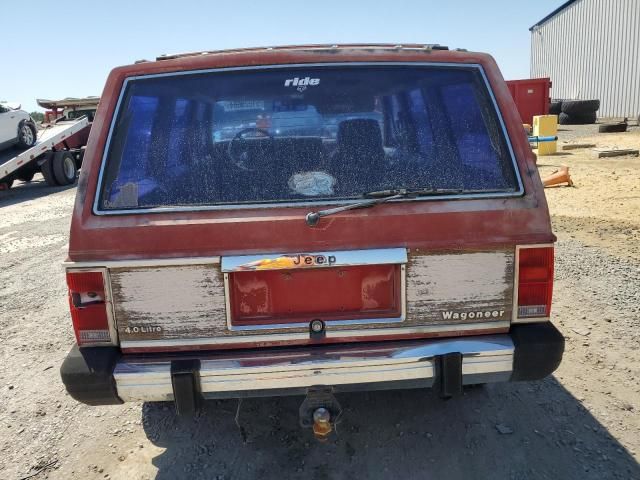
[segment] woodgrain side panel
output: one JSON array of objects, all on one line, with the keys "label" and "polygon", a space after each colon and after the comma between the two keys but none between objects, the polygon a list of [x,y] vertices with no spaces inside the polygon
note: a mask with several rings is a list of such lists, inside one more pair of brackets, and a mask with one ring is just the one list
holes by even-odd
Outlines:
[{"label": "woodgrain side panel", "polygon": [[425,255],[414,255],[410,257],[407,269],[407,324],[429,325],[437,323],[454,324],[484,321],[511,320],[512,314],[514,267],[514,251],[510,249],[501,251],[479,252],[444,253]]},{"label": "woodgrain side panel", "polygon": [[[109,268],[115,318],[120,340],[129,342],[163,340],[215,339],[250,336],[257,338],[274,334],[306,334],[309,328],[270,328],[255,330],[229,330],[227,326],[224,278],[218,264],[145,267]],[[495,251],[410,253],[406,271],[406,319],[400,322],[329,325],[331,332],[389,329],[396,331],[433,327],[440,333],[453,332],[466,325],[508,322],[512,317],[514,266],[514,249]]]},{"label": "woodgrain side panel", "polygon": [[114,311],[120,340],[141,340],[166,339],[209,336],[219,334],[226,330],[226,317],[223,279],[218,265],[190,265],[180,266],[110,269],[112,291],[114,299]]}]

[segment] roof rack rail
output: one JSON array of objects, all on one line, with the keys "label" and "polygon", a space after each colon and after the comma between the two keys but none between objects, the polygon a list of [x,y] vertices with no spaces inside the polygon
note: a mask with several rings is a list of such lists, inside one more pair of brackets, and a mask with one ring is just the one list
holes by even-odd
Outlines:
[{"label": "roof rack rail", "polygon": [[223,50],[217,50],[201,51],[171,54],[162,54],[156,57],[156,61],[170,60],[180,58],[223,53],[226,54],[263,51],[271,51],[276,50],[280,51],[287,50],[322,50],[351,49],[368,49],[375,48],[393,50],[449,50],[448,46],[437,44],[310,44],[306,45],[276,46],[260,47],[242,48]]},{"label": "roof rack rail", "polygon": [[436,44],[428,44],[424,46],[427,47],[428,47],[432,50],[449,50],[449,47],[444,45]]}]

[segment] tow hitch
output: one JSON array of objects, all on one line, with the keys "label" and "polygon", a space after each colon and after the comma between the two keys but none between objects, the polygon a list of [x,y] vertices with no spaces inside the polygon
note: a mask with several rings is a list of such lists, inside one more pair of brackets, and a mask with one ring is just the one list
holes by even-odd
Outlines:
[{"label": "tow hitch", "polygon": [[336,424],[339,423],[342,413],[342,409],[339,403],[333,394],[331,387],[320,386],[309,388],[305,399],[299,408],[300,423],[303,428],[312,428],[316,439],[323,442],[327,441]]}]

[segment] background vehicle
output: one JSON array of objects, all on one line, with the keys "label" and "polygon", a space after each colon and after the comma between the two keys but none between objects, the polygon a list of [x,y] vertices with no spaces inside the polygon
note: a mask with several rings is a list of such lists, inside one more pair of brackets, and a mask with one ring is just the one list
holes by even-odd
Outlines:
[{"label": "background vehicle", "polygon": [[37,129],[35,123],[27,112],[20,109],[21,104],[5,103],[0,103],[0,150],[6,149],[15,145],[21,148],[27,148],[35,145],[37,134]]},{"label": "background vehicle", "polygon": [[39,135],[31,147],[24,149],[17,149],[11,148],[0,152],[0,190],[7,189],[11,187],[16,179],[27,182],[32,180],[36,173],[41,172],[47,184],[51,186],[60,186],[69,185],[76,182],[78,169],[80,168],[84,154],[84,148],[71,148],[66,141],[88,126],[88,120],[83,117],[77,120],[57,122],[57,124],[48,126],[39,131]]},{"label": "background vehicle", "polygon": [[[354,389],[436,387],[445,396],[459,394],[465,384],[540,379],[557,369],[564,349],[563,337],[549,321],[553,280],[553,236],[542,185],[515,104],[493,59],[488,55],[425,45],[349,45],[345,46],[300,46],[192,55],[116,68],[108,79],[94,127],[71,227],[67,273],[71,314],[77,342],[60,369],[71,396],[92,405],[137,401],[174,401],[179,412],[192,411],[201,399],[251,395],[305,394],[300,423],[327,434],[341,413],[334,393]],[[272,122],[283,105],[287,113],[279,133]]]},{"label": "background vehicle", "polygon": [[65,140],[68,148],[75,149],[80,148],[86,145],[94,118],[101,98],[93,96],[89,97],[79,98],[69,97],[59,100],[38,99],[37,102],[39,106],[46,109],[45,114],[44,125],[51,125],[61,121],[65,121],[76,120],[82,117],[86,117],[88,121],[88,125]]},{"label": "background vehicle", "polygon": [[89,122],[93,122],[99,103],[101,97],[91,96],[82,98],[70,97],[58,100],[41,99],[37,99],[38,105],[46,110],[44,123],[53,123],[59,119],[73,120],[85,116],[88,118]]},{"label": "background vehicle", "polygon": [[[62,186],[74,183],[83,160],[84,151],[99,102],[99,97],[87,97],[85,98],[66,98],[62,100],[50,100],[38,99],[38,105],[47,109],[38,139],[34,136],[30,145],[25,142],[18,142],[18,150],[6,150],[0,153],[0,188],[10,188],[15,180],[29,181],[40,171],[49,186]],[[24,126],[22,130],[28,140],[28,131],[37,132],[35,123],[29,118],[29,124]],[[2,121],[2,114],[0,114],[0,125]],[[22,112],[23,116],[28,114]]]}]

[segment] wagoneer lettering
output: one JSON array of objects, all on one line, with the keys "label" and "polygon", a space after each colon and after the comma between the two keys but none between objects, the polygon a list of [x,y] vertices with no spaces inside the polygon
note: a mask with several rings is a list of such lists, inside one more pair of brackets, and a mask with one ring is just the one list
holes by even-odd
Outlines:
[{"label": "wagoneer lettering", "polygon": [[441,312],[443,319],[448,320],[455,320],[478,319],[482,319],[499,318],[503,316],[506,310],[487,310],[485,311],[472,311],[468,312],[446,311]]},{"label": "wagoneer lettering", "polygon": [[71,396],[92,406],[130,401],[174,401],[179,413],[193,411],[203,399],[249,395],[307,394],[300,410],[302,426],[312,426],[319,417],[329,427],[341,414],[336,395],[351,389],[434,387],[445,397],[459,395],[466,384],[541,379],[556,369],[563,355],[563,338],[550,321],[555,243],[542,186],[517,110],[493,59],[486,54],[409,46],[356,46],[323,48],[299,46],[186,56],[116,68],[109,76],[87,147],[72,222],[66,271],[75,344],[61,368],[62,378]]}]

